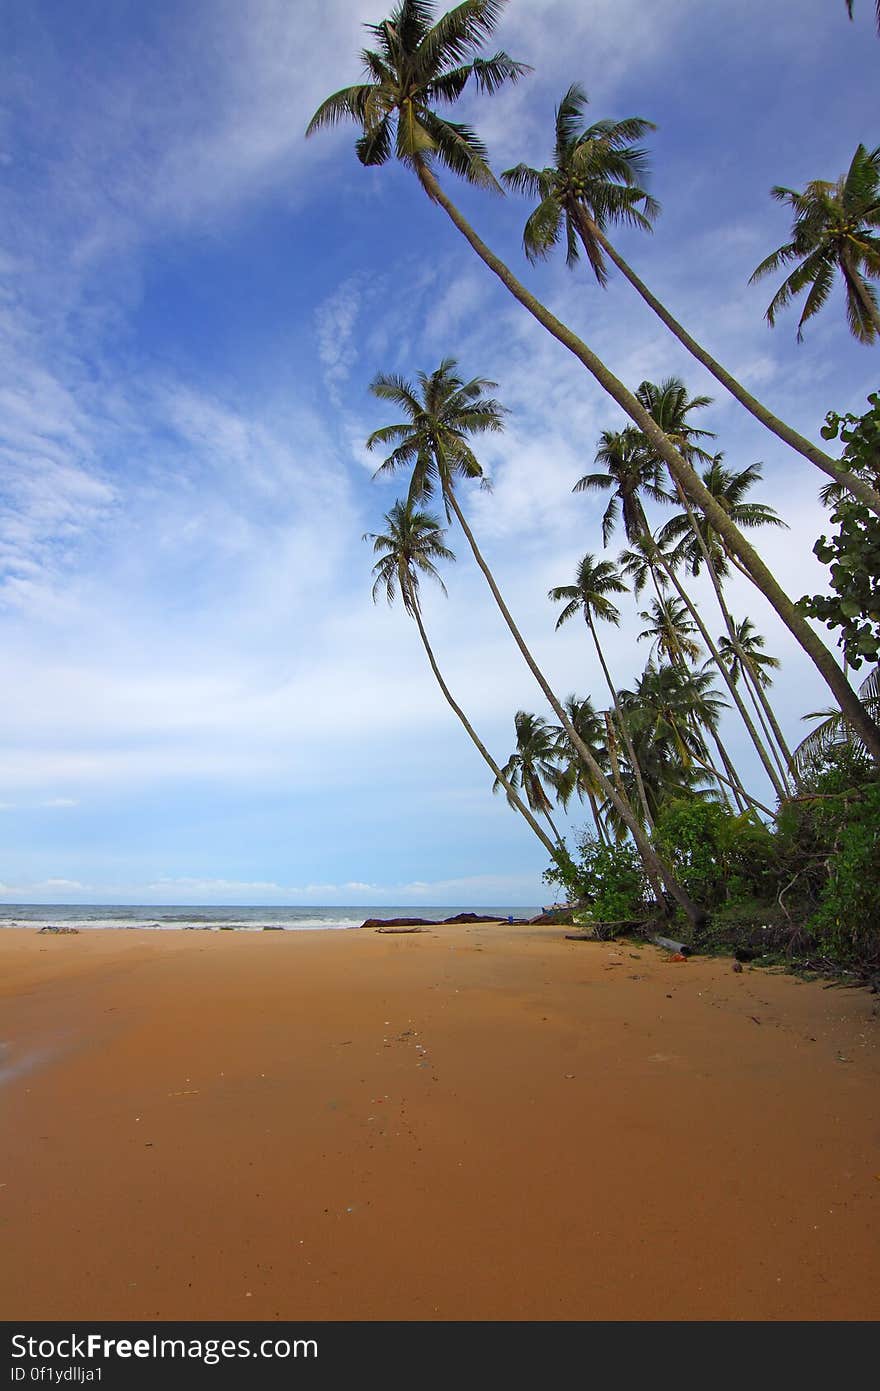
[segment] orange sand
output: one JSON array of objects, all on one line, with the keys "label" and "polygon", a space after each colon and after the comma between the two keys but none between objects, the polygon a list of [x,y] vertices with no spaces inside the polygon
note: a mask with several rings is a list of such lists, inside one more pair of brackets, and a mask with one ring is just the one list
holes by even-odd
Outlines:
[{"label": "orange sand", "polygon": [[880,1315],[880,1049],[876,997],[710,960],[673,964],[654,947],[566,942],[560,929],[503,925],[388,936],[367,931],[238,933],[93,931],[58,938],[10,928],[0,932],[0,1089],[5,1117],[0,1153],[0,1314],[7,1319],[869,1319]]}]

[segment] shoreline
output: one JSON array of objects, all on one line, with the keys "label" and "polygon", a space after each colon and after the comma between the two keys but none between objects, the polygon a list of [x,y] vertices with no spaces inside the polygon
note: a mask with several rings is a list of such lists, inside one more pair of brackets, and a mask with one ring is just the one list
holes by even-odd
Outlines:
[{"label": "shoreline", "polygon": [[8,1119],[0,1152],[0,1218],[5,1222],[0,1294],[7,1319],[873,1319],[880,1282],[880,1149],[877,1139],[880,1051],[876,997],[749,967],[735,975],[728,959],[698,957],[677,965],[651,945],[566,941],[563,928],[504,924],[447,926],[401,935],[335,929],[260,933],[90,929],[73,938],[18,928],[0,933],[1,1079]]}]

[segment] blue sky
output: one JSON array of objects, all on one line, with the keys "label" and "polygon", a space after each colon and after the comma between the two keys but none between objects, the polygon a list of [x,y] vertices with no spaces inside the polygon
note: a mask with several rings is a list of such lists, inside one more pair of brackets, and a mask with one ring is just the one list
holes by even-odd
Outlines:
[{"label": "blue sky", "polygon": [[[377,370],[413,375],[452,354],[466,373],[496,379],[509,428],[480,453],[494,491],[467,497],[470,515],[513,611],[558,692],[601,695],[600,672],[578,624],[557,635],[547,589],[570,581],[584,551],[600,551],[601,501],[571,495],[602,430],[622,423],[618,410],[504,292],[402,169],[362,170],[348,129],[303,140],[310,114],[327,93],[358,78],[363,22],[383,17],[375,4],[279,0],[3,1],[6,61],[0,94],[1,622],[6,675],[0,754],[0,897],[7,901],[530,904],[543,900],[544,851],[487,785],[486,770],[443,702],[406,615],[371,603],[367,531],[377,530],[404,483],[373,483],[362,440],[388,417],[366,388]],[[620,248],[679,317],[786,419],[815,438],[826,409],[859,409],[876,382],[876,352],[850,340],[838,294],[798,346],[791,312],[771,332],[762,318],[774,284],[746,285],[753,266],[787,237],[788,221],[767,190],[843,172],[858,142],[876,145],[879,45],[868,0],[849,24],[843,0],[706,5],[703,0],[511,0],[498,43],[536,71],[515,89],[462,106],[487,141],[496,168],[548,159],[554,105],[572,80],[588,88],[592,118],[638,114],[653,120],[651,189],[664,207],[653,237],[622,233]],[[680,373],[694,392],[720,393],[617,277],[605,294],[558,260],[532,271],[519,249],[526,204],[456,189],[461,204],[487,239],[629,384]],[[549,714],[456,534],[448,597],[425,593],[425,618],[448,681],[499,760],[510,752],[515,709]],[[758,544],[791,594],[822,583],[810,546],[822,527],[818,474],[725,399],[704,414],[731,463],[764,462],[763,498],[782,510],[792,529]],[[797,741],[802,713],[829,703],[828,693],[754,590],[731,590],[738,615],[749,613],[785,664],[775,690],[787,733]],[[607,644],[617,681],[627,685],[648,657],[631,615]],[[743,748],[735,721],[728,718],[729,745]]]}]

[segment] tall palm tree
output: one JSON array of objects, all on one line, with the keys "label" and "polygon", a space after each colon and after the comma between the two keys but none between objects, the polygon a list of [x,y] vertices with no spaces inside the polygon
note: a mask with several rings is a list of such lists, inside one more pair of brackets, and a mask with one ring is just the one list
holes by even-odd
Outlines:
[{"label": "tall palm tree", "polygon": [[[572,83],[556,109],[553,163],[541,171],[521,163],[500,176],[507,186],[540,201],[526,222],[523,239],[526,256],[533,261],[548,256],[564,237],[567,265],[577,262],[579,241],[600,285],[608,283],[606,257],[612,261],[637,292],[679,340],[752,415],[792,448],[834,478],[838,468],[831,457],[772,413],[696,341],[644,284],[606,235],[610,225],[631,225],[650,232],[660,207],[641,185],[647,170],[646,152],[634,143],[656,127],[641,117],[617,121],[603,120],[584,128],[583,113],[589,99],[582,86]],[[880,512],[880,493],[865,483],[863,501]]]},{"label": "tall palm tree", "polygon": [[516,748],[503,767],[502,771],[506,784],[499,776],[493,786],[494,793],[507,784],[522,788],[531,809],[544,815],[559,846],[564,847],[564,842],[551,816],[552,802],[547,792],[548,786],[558,795],[565,785],[565,778],[557,763],[558,745],[554,730],[542,717],[520,710],[515,715]]},{"label": "tall palm tree", "polygon": [[766,735],[769,747],[774,750],[774,740],[785,763],[781,767],[784,776],[792,772],[792,757],[766,693],[772,683],[770,672],[781,667],[779,659],[765,651],[765,639],[746,616],[738,623],[734,623],[736,638],[735,642],[728,636],[721,635],[718,640],[719,654],[728,667],[735,683],[742,676]]},{"label": "tall palm tree", "polygon": [[801,342],[805,323],[822,308],[828,298],[838,270],[844,278],[848,324],[854,337],[868,345],[880,337],[880,306],[867,278],[880,278],[880,239],[875,231],[880,227],[880,145],[871,152],[859,143],[848,170],[836,183],[820,180],[810,181],[802,192],[776,185],[770,192],[776,200],[789,205],[795,214],[791,240],[766,257],[754,271],[750,283],[785,266],[796,265],[773,297],[765,315],[772,327],[778,311],[809,286],[796,335]]},{"label": "tall palm tree", "polygon": [[634,776],[639,790],[639,799],[648,828],[653,830],[653,822],[644,789],[641,785],[640,771],[624,717],[619,705],[616,688],[611,678],[595,625],[595,618],[619,627],[621,613],[607,595],[626,593],[627,588],[613,563],[608,561],[598,561],[588,552],[579,562],[574,585],[554,587],[549,592],[550,601],[564,603],[556,624],[557,630],[573,617],[580,613],[587,624],[607,686],[611,695],[622,736],[632,763]]},{"label": "tall palm tree", "polygon": [[[562,725],[554,729],[556,744],[556,755],[564,775],[566,788],[588,802],[599,839],[602,844],[609,844],[607,834],[599,810],[597,796],[601,795],[601,788],[581,759]],[[605,770],[607,751],[604,746],[604,723],[599,712],[595,710],[589,697],[580,699],[571,694],[564,702],[565,709],[580,738],[591,750],[597,763]]]},{"label": "tall palm tree", "polygon": [[[467,436],[503,428],[503,407],[482,393],[496,384],[477,378],[467,382],[456,375],[454,359],[445,359],[433,374],[419,373],[418,388],[398,376],[379,375],[370,386],[375,395],[400,407],[406,419],[372,432],[366,443],[370,451],[380,444],[394,446],[376,473],[392,472],[405,465],[414,469],[409,494],[414,501],[440,490],[449,513],[454,513],[520,652],[578,753],[612,803],[620,797],[582,740],[533,656],[514,621],[458,501],[455,487],[456,477],[481,478],[483,473]],[[617,810],[629,828],[648,874],[662,881],[695,925],[704,921],[703,911],[694,905],[668,866],[660,860],[630,807],[621,803]]]},{"label": "tall palm tree", "polygon": [[[671,584],[677,591],[680,603],[686,611],[714,659],[715,655],[710,637],[700,615],[699,610],[681,584],[676,571],[677,560],[674,554],[668,554],[660,544],[659,539],[647,534],[636,539],[630,548],[622,550],[618,559],[622,571],[632,583],[635,596],[639,598],[650,577],[665,587]],[[739,807],[743,809],[750,796],[745,790],[716,727],[711,733],[727,775],[726,779],[719,778],[719,784],[726,783]],[[670,662],[686,672],[689,668],[689,660],[676,641],[672,640],[667,644]],[[670,625],[670,639],[675,635],[675,627]],[[662,617],[662,611],[657,605],[657,618]],[[719,771],[713,768],[716,778]]]},{"label": "tall palm tree", "polygon": [[555,855],[556,847],[518,796],[516,790],[491,756],[451,693],[440,671],[423,625],[419,592],[420,574],[437,581],[445,595],[446,590],[437,568],[437,561],[453,561],[455,557],[444,542],[445,534],[437,518],[408,504],[398,501],[386,515],[387,531],[380,534],[368,533],[365,537],[373,542],[373,553],[379,557],[374,566],[373,601],[383,590],[390,606],[398,590],[405,610],[415,622],[431,668],[445,698],[499,783],[505,788],[510,802],[518,810],[550,854]]},{"label": "tall palm tree", "polygon": [[[698,575],[704,563],[733,649],[738,650],[740,635],[726,602],[722,581],[728,571],[728,561],[741,570],[738,560],[730,554],[722,538],[702,514],[693,507],[684,492],[678,491],[684,510],[669,520],[660,531],[658,539],[661,544],[680,541],[674,557],[684,561],[694,576]],[[715,455],[703,473],[704,481],[721,508],[735,519],[740,528],[776,526],[787,529],[787,524],[766,504],[747,500],[746,495],[761,478],[760,465],[754,464],[738,471],[724,467],[722,454]],[[773,732],[773,737],[768,741],[772,752],[774,737],[785,758],[785,766],[781,770],[781,785],[775,789],[780,796],[788,793],[787,781],[792,772],[789,752],[764,686],[753,679],[747,653],[741,653],[741,666],[747,677],[747,686],[752,697],[756,698]],[[732,694],[735,680],[728,683]],[[725,680],[729,663],[724,663]]]},{"label": "tall palm tree", "polygon": [[[444,211],[477,255],[522,306],[573,355],[648,437],[674,477],[717,525],[764,594],[815,665],[848,717],[861,733],[874,758],[880,761],[880,731],[852,690],[836,659],[776,580],[771,570],[730,520],[719,511],[694,470],[651,419],[644,407],[596,354],[515,277],[509,267],[487,246],[444,190],[434,171],[439,163],[475,185],[493,186],[483,146],[468,127],[443,120],[433,108],[438,103],[456,100],[472,77],[479,88],[491,92],[506,81],[516,80],[526,69],[502,53],[484,61],[474,56],[497,26],[505,0],[466,0],[432,25],[433,7],[425,0],[400,0],[388,21],[367,27],[377,46],[362,53],[369,81],[339,91],[322,103],[309,123],[306,134],[352,119],[363,131],[355,146],[362,164],[386,163],[392,152],[414,172],[428,197]],[[841,476],[831,460],[827,469],[835,479]]]},{"label": "tall palm tree", "polygon": [[[776,520],[773,510],[741,501],[755,477],[754,470],[744,470],[741,476],[723,470],[718,455],[712,460],[699,441],[712,437],[710,432],[698,429],[688,419],[693,411],[710,405],[710,398],[704,396],[689,398],[685,385],[679,378],[669,377],[658,385],[647,381],[640,384],[636,394],[646,406],[652,417],[677,444],[683,456],[696,463],[697,458],[710,459],[710,468],[702,474],[708,492],[711,486],[731,490],[729,495],[712,493],[720,509],[728,516],[737,508],[739,525],[764,525]],[[684,599],[725,682],[777,796],[784,797],[788,791],[785,776],[780,776],[764,743],[711,638],[674,572],[678,556],[674,555],[661,560],[673,584]],[[673,478],[674,491],[682,505],[698,549],[706,564],[717,600],[732,640],[737,640],[725,602],[722,586],[709,549],[700,527],[699,516],[679,481]],[[650,456],[654,451],[646,437],[643,447]],[[670,535],[664,528],[663,539]]]}]

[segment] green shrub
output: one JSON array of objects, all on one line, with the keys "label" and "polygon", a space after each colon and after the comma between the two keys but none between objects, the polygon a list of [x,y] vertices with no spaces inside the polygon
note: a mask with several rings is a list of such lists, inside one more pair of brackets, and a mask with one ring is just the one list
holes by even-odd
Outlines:
[{"label": "green shrub", "polygon": [[640,860],[635,848],[628,843],[606,846],[590,833],[583,833],[578,840],[576,856],[569,859],[566,866],[554,865],[544,873],[544,882],[564,888],[570,901],[588,906],[591,916],[598,921],[616,921],[640,916],[644,910],[646,883]]},{"label": "green shrub", "polygon": [[654,839],[658,850],[671,866],[688,894],[703,907],[711,908],[742,899],[754,898],[767,891],[775,863],[774,837],[754,812],[735,814],[718,802],[695,798],[673,800],[663,807],[656,821]]}]

